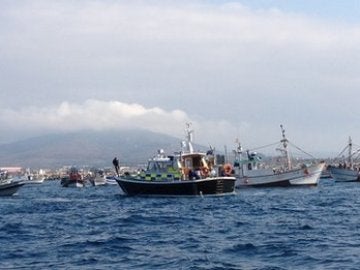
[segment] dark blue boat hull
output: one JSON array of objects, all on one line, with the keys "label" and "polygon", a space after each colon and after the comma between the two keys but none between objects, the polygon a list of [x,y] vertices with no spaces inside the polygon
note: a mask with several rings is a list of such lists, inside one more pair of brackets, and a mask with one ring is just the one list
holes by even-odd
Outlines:
[{"label": "dark blue boat hull", "polygon": [[233,177],[214,177],[216,178],[211,178],[195,180],[171,181],[173,182],[161,181],[151,181],[121,178],[115,179],[125,194],[130,195],[165,195],[176,196],[189,195],[187,196],[196,195],[217,195],[222,194],[233,193],[235,189],[235,183],[236,179]]}]

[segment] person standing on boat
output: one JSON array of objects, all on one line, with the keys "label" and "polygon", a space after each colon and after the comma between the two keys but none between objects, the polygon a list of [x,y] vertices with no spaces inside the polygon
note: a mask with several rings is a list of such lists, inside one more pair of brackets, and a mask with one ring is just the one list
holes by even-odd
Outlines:
[{"label": "person standing on boat", "polygon": [[117,176],[119,176],[119,168],[120,170],[119,163],[119,159],[116,157],[115,157],[112,162],[113,162],[113,166],[114,165]]}]

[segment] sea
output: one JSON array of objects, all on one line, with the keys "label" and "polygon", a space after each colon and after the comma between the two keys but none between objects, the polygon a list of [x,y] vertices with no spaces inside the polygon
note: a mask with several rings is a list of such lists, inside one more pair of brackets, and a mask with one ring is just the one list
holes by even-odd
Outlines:
[{"label": "sea", "polygon": [[319,186],[310,188],[286,188],[240,189],[234,194],[224,196],[196,197],[132,197],[124,195],[119,186],[115,185],[79,188],[63,188],[58,181],[46,181],[41,184],[29,184],[22,187],[15,196],[7,197],[0,197],[0,269],[195,269],[213,270],[228,269],[360,269],[360,183],[336,183],[332,180],[322,179]]}]

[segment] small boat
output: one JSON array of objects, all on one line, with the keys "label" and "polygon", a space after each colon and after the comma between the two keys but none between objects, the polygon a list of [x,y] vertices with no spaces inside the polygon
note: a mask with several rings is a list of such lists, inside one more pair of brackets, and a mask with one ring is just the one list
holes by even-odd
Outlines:
[{"label": "small boat", "polygon": [[25,184],[42,184],[44,182],[45,178],[46,177],[38,177],[31,175],[27,175],[24,181]]},{"label": "small boat", "polygon": [[77,168],[73,167],[70,170],[70,174],[61,178],[61,185],[64,187],[84,187],[85,185],[85,180],[79,172]]},{"label": "small boat", "polygon": [[106,180],[106,176],[105,176],[103,171],[102,170],[98,170],[94,172],[90,172],[90,173],[86,178],[91,184],[91,185],[95,186],[99,186],[106,185],[107,184]]},{"label": "small boat", "polygon": [[231,176],[221,176],[216,172],[220,171],[215,162],[214,156],[206,153],[194,151],[192,144],[192,130],[190,130],[190,124],[187,124],[187,135],[186,140],[183,144],[183,148],[181,152],[167,157],[161,149],[158,154],[149,160],[146,170],[133,175],[128,173],[116,177],[117,182],[125,194],[130,195],[182,196],[231,194],[234,193],[236,178]]},{"label": "small boat", "polygon": [[19,189],[20,187],[24,185],[24,182],[22,181],[18,181],[12,178],[8,178],[8,176],[6,172],[2,171],[0,173],[0,196],[11,196],[15,194]]},{"label": "small boat", "polygon": [[91,172],[88,176],[84,177],[92,184],[90,185],[96,186],[113,185],[117,185],[117,183],[114,176],[112,175],[106,175],[104,171],[102,170],[98,170],[94,172]]},{"label": "small boat", "polygon": [[240,144],[235,152],[236,153],[236,157],[234,165],[235,170],[235,174],[237,178],[236,186],[237,188],[250,187],[278,187],[301,186],[316,186],[318,183],[325,164],[324,161],[313,165],[307,165],[303,164],[297,168],[293,168],[287,146],[289,142],[285,135],[285,131],[281,124],[282,135],[282,139],[280,142],[284,148],[277,148],[284,156],[286,160],[286,164],[282,164],[282,166],[278,168],[267,167],[263,165],[261,157],[255,152],[246,151],[246,158],[243,157],[244,154]]},{"label": "small boat", "polygon": [[114,176],[107,176],[105,177],[106,181],[106,184],[109,185],[117,185],[116,177]]},{"label": "small boat", "polygon": [[107,185],[107,182],[105,176],[96,175],[95,177],[92,177],[89,179],[92,185],[94,186],[98,186]]},{"label": "small boat", "polygon": [[354,164],[353,159],[354,155],[359,153],[359,150],[353,152],[352,148],[353,144],[350,136],[349,139],[348,144],[344,149],[338,156],[342,156],[344,152],[344,151],[348,150],[348,154],[347,161],[339,162],[339,164],[335,166],[334,165],[328,166],[328,170],[332,178],[337,182],[351,182],[360,181],[360,167],[356,164]]},{"label": "small boat", "polygon": [[42,184],[45,179],[45,177],[41,175],[37,172],[32,170],[29,168],[27,168],[25,173],[22,178],[25,184]]}]

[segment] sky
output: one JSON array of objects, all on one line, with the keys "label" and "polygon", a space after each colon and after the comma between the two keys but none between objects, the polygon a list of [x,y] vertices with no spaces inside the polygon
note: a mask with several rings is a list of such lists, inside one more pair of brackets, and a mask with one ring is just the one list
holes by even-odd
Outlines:
[{"label": "sky", "polygon": [[290,0],[198,1],[123,1],[108,0],[18,1],[2,0],[0,6],[0,144],[48,133],[84,130],[104,130],[140,128],[183,138],[185,123],[192,122],[195,143],[233,149],[237,138],[245,148],[251,149],[281,140],[280,124],[284,125],[288,139],[299,147],[314,155],[323,156],[336,154],[343,150],[350,135],[355,143],[360,141],[358,105],[360,101],[360,1],[315,0],[311,1]]}]

